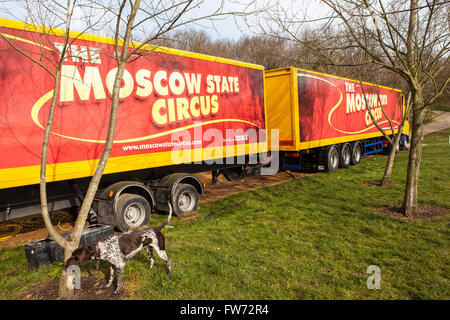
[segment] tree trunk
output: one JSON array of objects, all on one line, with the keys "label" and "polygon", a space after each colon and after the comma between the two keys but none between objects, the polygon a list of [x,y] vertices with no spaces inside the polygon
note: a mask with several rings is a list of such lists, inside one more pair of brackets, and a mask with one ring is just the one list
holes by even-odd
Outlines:
[{"label": "tree trunk", "polygon": [[[107,135],[103,151],[89,185],[82,204],[73,230],[70,236],[66,241],[64,262],[69,258],[74,250],[78,247],[81,236],[86,220],[105,168],[110,154],[112,151],[117,119],[119,104],[120,92],[124,70],[130,56],[128,52],[129,44],[135,18],[140,5],[140,0],[136,0],[131,9],[123,42],[122,49],[120,56],[117,60],[118,64],[112,93],[111,104],[111,108]],[[59,297],[62,299],[69,299],[73,297],[75,291],[67,288],[67,273],[63,270],[59,285]],[[116,41],[120,40],[116,36]],[[122,5],[125,5],[125,0]],[[119,15],[118,19],[122,18]]]},{"label": "tree trunk", "polygon": [[[66,300],[70,300],[74,298],[75,293],[73,287],[71,289],[67,287],[68,274],[67,272],[63,270],[62,273],[59,283],[59,291],[58,298],[61,299]],[[78,242],[80,241],[67,241],[66,244],[64,252],[64,261],[66,261],[71,255],[74,250],[78,247]]]},{"label": "tree trunk", "polygon": [[393,167],[396,154],[396,145],[394,142],[394,146],[391,146],[391,149],[388,158],[383,177],[380,183],[380,186],[387,186],[392,174]]},{"label": "tree trunk", "polygon": [[[118,111],[120,86],[126,63],[126,61],[122,61],[119,65],[114,84],[111,109],[108,132],[104,148],[95,172],[90,183],[76,221],[73,231],[65,243],[64,249],[64,261],[70,258],[71,254],[78,246],[85,224],[86,220],[101,179],[103,172],[105,168],[112,149]],[[63,270],[59,285],[59,299],[72,299],[74,296],[74,289],[68,289],[67,284],[68,274]],[[123,46],[127,48],[129,46]]]},{"label": "tree trunk", "polygon": [[405,216],[411,218],[417,208],[418,187],[420,164],[422,156],[423,123],[426,113],[426,108],[424,108],[422,95],[416,93],[413,102],[413,116],[412,133],[407,171],[406,185],[402,210]]},{"label": "tree trunk", "polygon": [[396,150],[400,140],[401,134],[402,130],[403,132],[403,128],[404,120],[402,124],[399,128],[398,134],[394,137],[389,154],[383,177],[380,183],[380,186],[387,186],[392,174],[394,162],[396,154]]},{"label": "tree trunk", "polygon": [[[46,186],[47,160],[50,136],[59,90],[61,65],[59,65],[56,70],[55,83],[53,95],[48,118],[44,132],[44,137],[42,147],[40,173],[40,189],[41,211],[46,228],[49,234],[56,242],[56,243],[64,248],[65,256],[64,261],[70,257],[72,253],[78,246],[78,241],[76,244],[68,239],[64,239],[55,229],[52,225],[48,209]],[[64,270],[59,283],[59,299],[72,299],[74,295],[74,290],[67,288],[67,274]]]}]

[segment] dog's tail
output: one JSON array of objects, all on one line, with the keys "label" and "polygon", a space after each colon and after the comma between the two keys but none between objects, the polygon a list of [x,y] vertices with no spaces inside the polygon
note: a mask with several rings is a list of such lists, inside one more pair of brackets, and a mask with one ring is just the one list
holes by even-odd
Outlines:
[{"label": "dog's tail", "polygon": [[168,204],[169,208],[169,213],[167,218],[165,222],[159,226],[154,229],[156,229],[160,230],[166,226],[170,221],[172,216],[172,206],[169,200]]}]

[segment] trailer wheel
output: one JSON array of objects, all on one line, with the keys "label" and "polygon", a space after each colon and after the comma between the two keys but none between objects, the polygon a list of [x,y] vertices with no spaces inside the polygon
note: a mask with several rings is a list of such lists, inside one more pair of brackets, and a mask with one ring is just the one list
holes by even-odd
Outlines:
[{"label": "trailer wheel", "polygon": [[148,201],[143,197],[139,195],[126,193],[120,195],[117,201],[116,208],[116,212],[115,216],[116,226],[120,231],[125,232],[132,228],[147,225],[150,219],[151,213],[151,207]]},{"label": "trailer wheel", "polygon": [[339,167],[339,159],[340,157],[339,152],[337,146],[333,145],[328,150],[327,154],[327,158],[326,171],[332,172],[336,171]]},{"label": "trailer wheel", "polygon": [[353,144],[352,152],[351,163],[353,165],[357,165],[360,163],[362,152],[361,144],[359,142],[355,142],[357,143]]},{"label": "trailer wheel", "polygon": [[196,210],[198,206],[198,193],[197,189],[193,186],[189,184],[179,184],[177,187],[174,195],[173,204],[174,211],[177,216],[183,216],[187,212]]},{"label": "trailer wheel", "polygon": [[342,168],[347,168],[350,166],[352,155],[352,153],[350,145],[347,143],[342,146],[340,150],[340,157],[339,166]]}]

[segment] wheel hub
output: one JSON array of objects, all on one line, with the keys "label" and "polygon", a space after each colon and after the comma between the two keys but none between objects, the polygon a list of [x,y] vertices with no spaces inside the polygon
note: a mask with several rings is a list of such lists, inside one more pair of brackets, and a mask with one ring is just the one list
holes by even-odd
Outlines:
[{"label": "wheel hub", "polygon": [[143,205],[139,203],[134,203],[132,204],[131,204],[126,208],[124,217],[127,224],[133,227],[136,226],[140,226],[143,221],[145,217],[145,209]]},{"label": "wheel hub", "polygon": [[178,200],[178,205],[180,208],[181,209],[186,212],[187,211],[192,210],[193,205],[193,201],[190,194],[188,193],[184,193],[182,194],[181,194]]}]

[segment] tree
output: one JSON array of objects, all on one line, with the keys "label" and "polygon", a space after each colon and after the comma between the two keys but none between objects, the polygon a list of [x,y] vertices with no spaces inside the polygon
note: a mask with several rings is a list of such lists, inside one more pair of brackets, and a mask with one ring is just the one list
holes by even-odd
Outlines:
[{"label": "tree", "polygon": [[[307,47],[337,66],[351,66],[371,64],[395,74],[402,79],[410,97],[412,116],[412,132],[405,190],[402,211],[407,217],[411,217],[417,208],[419,172],[422,153],[423,123],[428,109],[446,89],[450,80],[448,69],[450,54],[450,35],[448,31],[448,11],[450,4],[447,0],[404,0],[400,1],[364,0],[339,1],[335,0],[322,0],[321,2],[330,10],[320,18],[309,19],[296,13],[292,14],[280,5],[276,11],[271,13],[272,20],[278,28],[277,32],[288,39],[301,42],[299,35],[302,26],[312,22],[320,32],[334,35],[321,39],[314,47],[302,41]],[[357,50],[360,54],[357,63],[351,61],[344,63],[336,62],[332,54],[335,50],[353,53]]]},{"label": "tree", "polygon": [[[379,86],[377,92],[379,102],[380,101],[379,105],[384,116],[388,122],[389,126],[392,136],[387,133],[385,129],[380,126],[374,116],[366,95],[362,81],[360,83],[365,101],[365,105],[367,106],[369,116],[374,124],[388,142],[389,146],[389,153],[387,162],[383,176],[380,182],[380,186],[387,186],[392,174],[395,157],[402,133],[411,108],[410,97],[409,95],[404,110],[402,108],[403,100],[401,95],[394,108],[394,112],[391,117],[385,112],[383,104],[381,102]],[[395,129],[393,122],[397,110],[402,111],[401,118],[401,122],[398,126],[396,134]]]},{"label": "tree", "polygon": [[[52,224],[48,208],[46,181],[47,177],[47,164],[50,135],[60,87],[62,65],[67,56],[68,49],[85,31],[74,34],[70,33],[73,15],[77,4],[76,0],[67,0],[67,2],[55,1],[44,3],[40,1],[25,1],[21,3],[29,23],[26,30],[34,33],[33,40],[40,50],[36,52],[31,51],[21,44],[16,38],[0,33],[1,38],[9,44],[12,48],[44,69],[52,77],[54,82],[49,114],[45,126],[43,137],[40,171],[40,186],[41,212],[49,234],[64,250],[66,260],[78,246],[81,235],[89,210],[81,210],[72,233],[66,240],[56,230]],[[61,298],[69,298],[74,293],[66,287],[67,275],[64,271],[60,283],[59,292]],[[59,47],[55,47],[49,36],[58,34],[57,27],[63,27],[63,42]],[[98,24],[105,17],[101,15],[93,22],[92,17],[85,16],[86,21],[90,21],[84,30],[89,30]],[[90,198],[85,198],[84,205],[86,205]],[[93,190],[96,181],[91,183]],[[101,171],[95,175],[101,175]]]},{"label": "tree", "polygon": [[[448,25],[444,23],[449,3],[445,1],[422,1],[414,0],[388,3],[387,5],[380,1],[373,4],[366,0],[350,2],[350,8],[332,1],[324,1],[338,16],[351,33],[352,38],[374,63],[378,64],[399,74],[407,84],[411,98],[411,106],[413,115],[411,144],[407,172],[407,178],[402,211],[408,217],[412,217],[417,207],[419,174],[422,150],[423,125],[427,109],[444,91],[450,80],[450,74],[446,75],[441,83],[437,83],[438,77],[449,62],[450,38],[448,31]],[[351,15],[349,10],[356,10]]]},{"label": "tree", "polygon": [[[225,9],[227,1],[220,1],[206,13],[197,11],[205,0],[180,0],[160,1],[152,0],[118,1],[116,5],[108,1],[103,2],[94,0],[86,1],[78,0],[57,1],[23,0],[23,6],[26,19],[30,22],[29,29],[36,33],[36,39],[41,39],[42,43],[39,47],[40,51],[31,53],[19,46],[15,39],[4,35],[1,36],[13,49],[19,52],[46,70],[54,80],[54,86],[49,114],[45,127],[42,151],[40,181],[42,215],[47,229],[50,235],[64,250],[65,260],[69,258],[74,250],[78,247],[82,232],[98,187],[101,178],[113,146],[122,80],[126,64],[140,58],[145,58],[157,47],[152,45],[171,31],[195,22],[208,21],[213,24],[215,20],[232,15],[241,16],[247,14],[251,7],[252,1],[246,4],[244,11],[238,12]],[[95,26],[99,30],[111,30],[114,35],[115,46],[114,55],[117,69],[112,90],[111,104],[107,134],[102,152],[82,203],[71,235],[66,239],[57,233],[50,220],[47,203],[46,186],[46,170],[48,146],[61,77],[61,67],[63,62],[67,57],[68,48],[84,31],[93,30]],[[78,19],[86,26],[81,33],[70,32],[75,9],[81,9],[85,8],[90,14]],[[72,298],[74,289],[69,289],[66,284],[68,276],[64,271],[60,281],[59,292],[60,298]],[[52,45],[48,53],[45,44],[52,43],[46,38],[56,34],[63,35],[64,43],[57,48]],[[102,27],[98,27],[99,21],[103,22]],[[38,27],[34,24],[42,25],[46,27]]]}]

